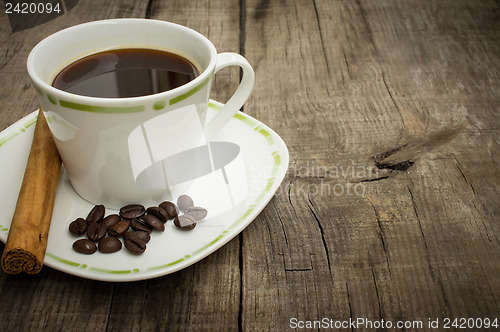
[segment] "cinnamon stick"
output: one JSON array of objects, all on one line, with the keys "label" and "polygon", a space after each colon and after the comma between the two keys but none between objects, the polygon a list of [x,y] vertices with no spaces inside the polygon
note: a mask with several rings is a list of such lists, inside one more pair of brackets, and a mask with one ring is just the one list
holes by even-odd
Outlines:
[{"label": "cinnamon stick", "polygon": [[61,161],[43,112],[39,110],[33,140],[16,207],[1,261],[3,269],[6,273],[15,274],[25,271],[30,274],[35,274],[41,271],[45,254],[52,215],[61,166]]}]

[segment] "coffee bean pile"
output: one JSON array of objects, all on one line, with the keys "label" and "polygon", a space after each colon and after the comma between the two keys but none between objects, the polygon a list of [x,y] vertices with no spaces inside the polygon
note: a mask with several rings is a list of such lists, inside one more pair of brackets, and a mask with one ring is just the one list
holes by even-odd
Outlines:
[{"label": "coffee bean pile", "polygon": [[145,252],[147,244],[150,240],[152,231],[164,232],[166,222],[171,219],[177,228],[184,230],[191,230],[195,228],[198,222],[204,219],[208,212],[205,208],[194,206],[193,200],[188,195],[181,195],[177,201],[177,205],[169,201],[162,202],[159,206],[154,206],[147,208],[140,204],[131,204],[123,207],[119,210],[119,214],[111,214],[105,217],[105,208],[102,204],[94,206],[85,219],[80,217],[69,223],[69,232],[76,236],[81,236],[85,234],[87,238],[78,239],[73,244],[73,249],[77,252],[84,254],[93,254],[98,250],[102,253],[113,253],[121,250],[123,245],[133,254],[139,255]]}]

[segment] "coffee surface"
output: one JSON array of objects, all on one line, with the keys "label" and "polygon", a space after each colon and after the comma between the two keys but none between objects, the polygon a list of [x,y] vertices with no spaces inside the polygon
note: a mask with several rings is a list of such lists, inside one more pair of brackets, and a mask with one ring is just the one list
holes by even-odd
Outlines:
[{"label": "coffee surface", "polygon": [[75,94],[94,97],[115,98],[135,97],[149,95],[173,89],[189,82],[198,76],[198,70],[190,61],[178,55],[163,51],[148,49],[119,49],[98,53],[79,59],[62,70],[54,79],[52,86],[61,90]]}]

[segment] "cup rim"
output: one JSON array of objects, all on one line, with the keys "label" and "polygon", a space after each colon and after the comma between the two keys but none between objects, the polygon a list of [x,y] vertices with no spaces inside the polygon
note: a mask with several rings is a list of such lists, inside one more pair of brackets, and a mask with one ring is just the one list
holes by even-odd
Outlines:
[{"label": "cup rim", "polygon": [[[125,103],[129,104],[139,102],[143,103],[152,98],[172,98],[172,95],[182,94],[184,90],[188,91],[200,85],[212,75],[215,68],[217,52],[212,42],[202,34],[188,27],[175,23],[161,20],[141,18],[118,18],[114,19],[109,19],[92,21],[71,26],[49,35],[37,43],[30,52],[27,59],[27,70],[30,77],[38,87],[42,87],[50,93],[61,98],[71,98],[75,101],[90,104],[110,105],[118,103],[122,104]],[[196,36],[208,46],[211,52],[209,64],[196,78],[176,88],[161,92],[142,96],[130,97],[97,97],[81,95],[68,92],[58,89],[43,80],[38,74],[35,68],[34,61],[37,51],[44,46],[47,41],[74,30],[81,29],[85,29],[87,26],[99,24],[106,24],[115,22],[126,23],[127,21],[135,23],[141,21],[147,24],[160,24],[177,28],[188,32]]]}]

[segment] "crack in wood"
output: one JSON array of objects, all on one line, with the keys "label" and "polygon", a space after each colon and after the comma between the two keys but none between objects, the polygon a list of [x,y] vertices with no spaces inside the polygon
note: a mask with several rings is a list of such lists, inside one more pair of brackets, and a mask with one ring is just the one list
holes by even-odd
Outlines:
[{"label": "crack in wood", "polygon": [[389,178],[391,173],[387,174],[389,175],[384,175],[379,177],[373,178],[361,179],[363,180],[356,181],[354,182],[363,183],[370,182],[374,182]]},{"label": "crack in wood", "polygon": [[[483,226],[485,234],[489,242],[493,242],[494,241],[490,238],[487,226],[486,225],[484,220],[482,219],[481,218],[481,222]],[[474,208],[476,211],[480,211],[479,207],[476,204],[474,200],[471,200],[472,205],[473,203]],[[497,243],[498,244],[499,244],[498,240]],[[483,210],[484,212],[484,209]]]},{"label": "crack in wood", "polygon": [[477,194],[475,190],[475,189],[472,184],[467,178],[464,173],[462,169],[462,165],[461,164],[454,153],[451,153],[451,154],[454,158],[457,164],[457,168],[462,176],[464,180],[470,187],[474,195],[478,195]]},{"label": "crack in wood", "polygon": [[389,169],[394,170],[405,171],[409,169],[410,167],[414,165],[415,161],[411,160],[403,160],[399,162],[389,161],[391,162],[385,161],[385,160],[394,154],[400,151],[407,146],[406,144],[401,146],[388,150],[380,154],[373,156],[373,160],[375,161],[376,166],[380,169]]},{"label": "crack in wood", "polygon": [[398,142],[402,139],[404,131],[406,127],[406,124],[403,116],[401,110],[396,102],[388,85],[386,81],[386,79],[384,73],[382,73],[382,79],[389,96],[397,110],[402,122],[402,127],[400,131],[399,137],[397,140]]},{"label": "crack in wood", "polygon": [[292,182],[289,182],[288,187],[287,185],[288,189],[287,194],[289,203],[292,208],[294,212],[295,216],[299,216],[298,215],[293,204],[292,205],[291,196],[292,196],[291,193]]},{"label": "crack in wood", "polygon": [[313,5],[315,13],[319,35],[320,38],[323,55],[326,67],[327,67],[328,76],[331,77],[331,72],[328,60],[328,58],[324,41],[324,39],[321,27],[320,21],[316,0],[313,0]]},{"label": "crack in wood", "polygon": [[0,66],[0,70],[1,70],[9,63],[10,59],[8,60],[3,64]]},{"label": "crack in wood", "polygon": [[323,246],[325,251],[328,267],[330,274],[331,276],[332,274],[331,265],[328,247],[325,237],[324,230],[322,225],[314,210],[315,210],[314,204],[312,202],[310,196],[310,191],[308,191],[308,196],[307,196],[309,204],[307,204],[307,205],[313,216],[319,228],[321,236]]},{"label": "crack in wood", "polygon": [[363,7],[360,2],[360,0],[356,0],[360,13],[362,19],[365,26],[367,30],[369,40],[374,50],[377,57],[379,57],[379,53],[374,41],[372,29],[371,29],[366,17],[366,13],[364,8]]},{"label": "crack in wood", "polygon": [[[379,212],[378,212],[370,198],[367,195],[367,199],[373,210],[378,227],[378,233],[384,253],[387,270],[389,273],[389,277],[392,282],[393,278],[393,273],[391,268],[391,264],[389,262],[389,252],[386,243],[385,239],[386,237],[385,232],[382,226],[382,223]],[[371,266],[373,278],[374,278],[374,282],[377,295],[377,298],[379,306],[379,313],[381,318],[385,316],[382,310],[377,286],[374,274],[373,266]],[[400,309],[400,299],[397,293],[396,295],[396,300]],[[370,253],[368,253],[370,261],[371,261],[371,257]]]},{"label": "crack in wood", "polygon": [[372,278],[374,286],[377,299],[378,309],[379,318],[381,319],[384,317],[383,315],[381,302],[379,294],[379,292],[375,275],[373,267],[371,267],[371,270]]},{"label": "crack in wood", "polygon": [[430,258],[430,254],[426,239],[421,222],[420,217],[417,210],[417,206],[411,187],[407,186],[410,196],[417,222],[422,238],[425,250],[427,263],[429,267],[429,270],[431,277],[436,283],[439,288],[445,304],[447,312],[451,309],[450,304],[448,300],[445,292],[444,287],[440,279],[436,275],[432,264]]},{"label": "crack in wood", "polygon": [[149,19],[152,18],[153,14],[153,11],[155,0],[148,0],[147,6],[146,7],[145,18]]},{"label": "crack in wood", "polygon": [[[457,164],[457,168],[465,182],[469,185],[473,193],[481,204],[485,205],[484,204],[480,195],[477,195],[477,193],[473,185],[472,184],[465,175],[462,168],[464,167],[462,165],[454,153],[450,153],[453,157]],[[480,221],[484,229],[485,235],[489,242],[493,242],[493,239],[491,238],[484,220],[480,218],[475,221]],[[475,202],[473,198],[471,201],[476,211],[480,211],[479,207],[478,207]],[[494,219],[493,215],[492,217],[491,215],[492,219]]]},{"label": "crack in wood", "polygon": [[239,288],[240,286],[239,293],[238,315],[237,317],[238,327],[238,331],[241,332],[243,329],[243,321],[242,323],[243,317],[243,287],[244,289],[243,284],[244,283],[243,276],[243,271],[244,267],[243,262],[243,243],[242,234],[241,232],[238,236],[239,246],[238,260],[239,274]]},{"label": "crack in wood", "polygon": [[[287,248],[289,245],[289,244],[287,236],[281,215],[280,215],[278,210],[274,204],[273,205],[273,206],[279,219],[282,230]],[[268,226],[269,231],[270,233],[270,230]],[[270,234],[271,236],[271,233]]]},{"label": "crack in wood", "polygon": [[447,143],[457,136],[466,128],[464,122],[453,127],[440,130],[425,137],[415,139],[412,141],[374,156],[373,159],[377,167],[381,169],[388,169],[404,171],[408,170],[412,166],[413,166],[418,158]]},{"label": "crack in wood", "polygon": [[389,253],[386,244],[385,238],[385,234],[381,221],[380,216],[378,212],[370,199],[367,196],[367,199],[372,208],[374,212],[378,227],[378,234],[380,239],[386,262],[388,271],[389,271],[389,275],[392,280],[392,273],[388,258],[389,258]]},{"label": "crack in wood", "polygon": [[141,328],[143,326],[143,322],[145,319],[145,315],[147,312],[146,306],[147,304],[147,299],[149,294],[150,280],[147,280],[146,283],[144,298],[143,300],[141,313],[140,316],[140,320],[139,320]]},{"label": "crack in wood", "polygon": [[309,271],[313,271],[313,268],[285,268],[284,270],[287,272],[300,272]]},{"label": "crack in wood", "polygon": [[[349,64],[345,51],[345,49],[342,49],[343,56],[345,64],[346,64],[347,72],[349,75],[349,77],[351,80],[353,76],[351,72],[351,66]],[[342,79],[344,88],[346,87],[345,83],[345,79],[343,73],[342,74]]]},{"label": "crack in wood", "polygon": [[[242,56],[245,56],[246,50],[245,48],[246,44],[246,23],[247,17],[246,4],[246,0],[240,0],[240,11],[239,16],[240,20],[239,25],[240,30],[239,37],[239,51]],[[240,74],[240,81],[242,76],[242,75],[242,71]]]},{"label": "crack in wood", "polygon": [[[349,289],[347,281],[345,283],[347,299],[348,304],[349,312],[350,321],[353,321],[353,313],[351,304],[350,295]],[[353,328],[353,327],[351,327],[351,331],[355,330]]]},{"label": "crack in wood", "polygon": [[111,316],[111,312],[113,307],[113,301],[115,296],[116,288],[116,284],[113,284],[111,294],[109,305],[108,309],[106,322],[105,331],[108,331]]},{"label": "crack in wood", "polygon": [[422,226],[420,222],[420,217],[417,210],[417,205],[412,191],[410,187],[408,185],[407,188],[409,192],[413,208],[415,216],[417,220],[422,237],[426,250],[428,251],[428,247],[426,241]]}]

